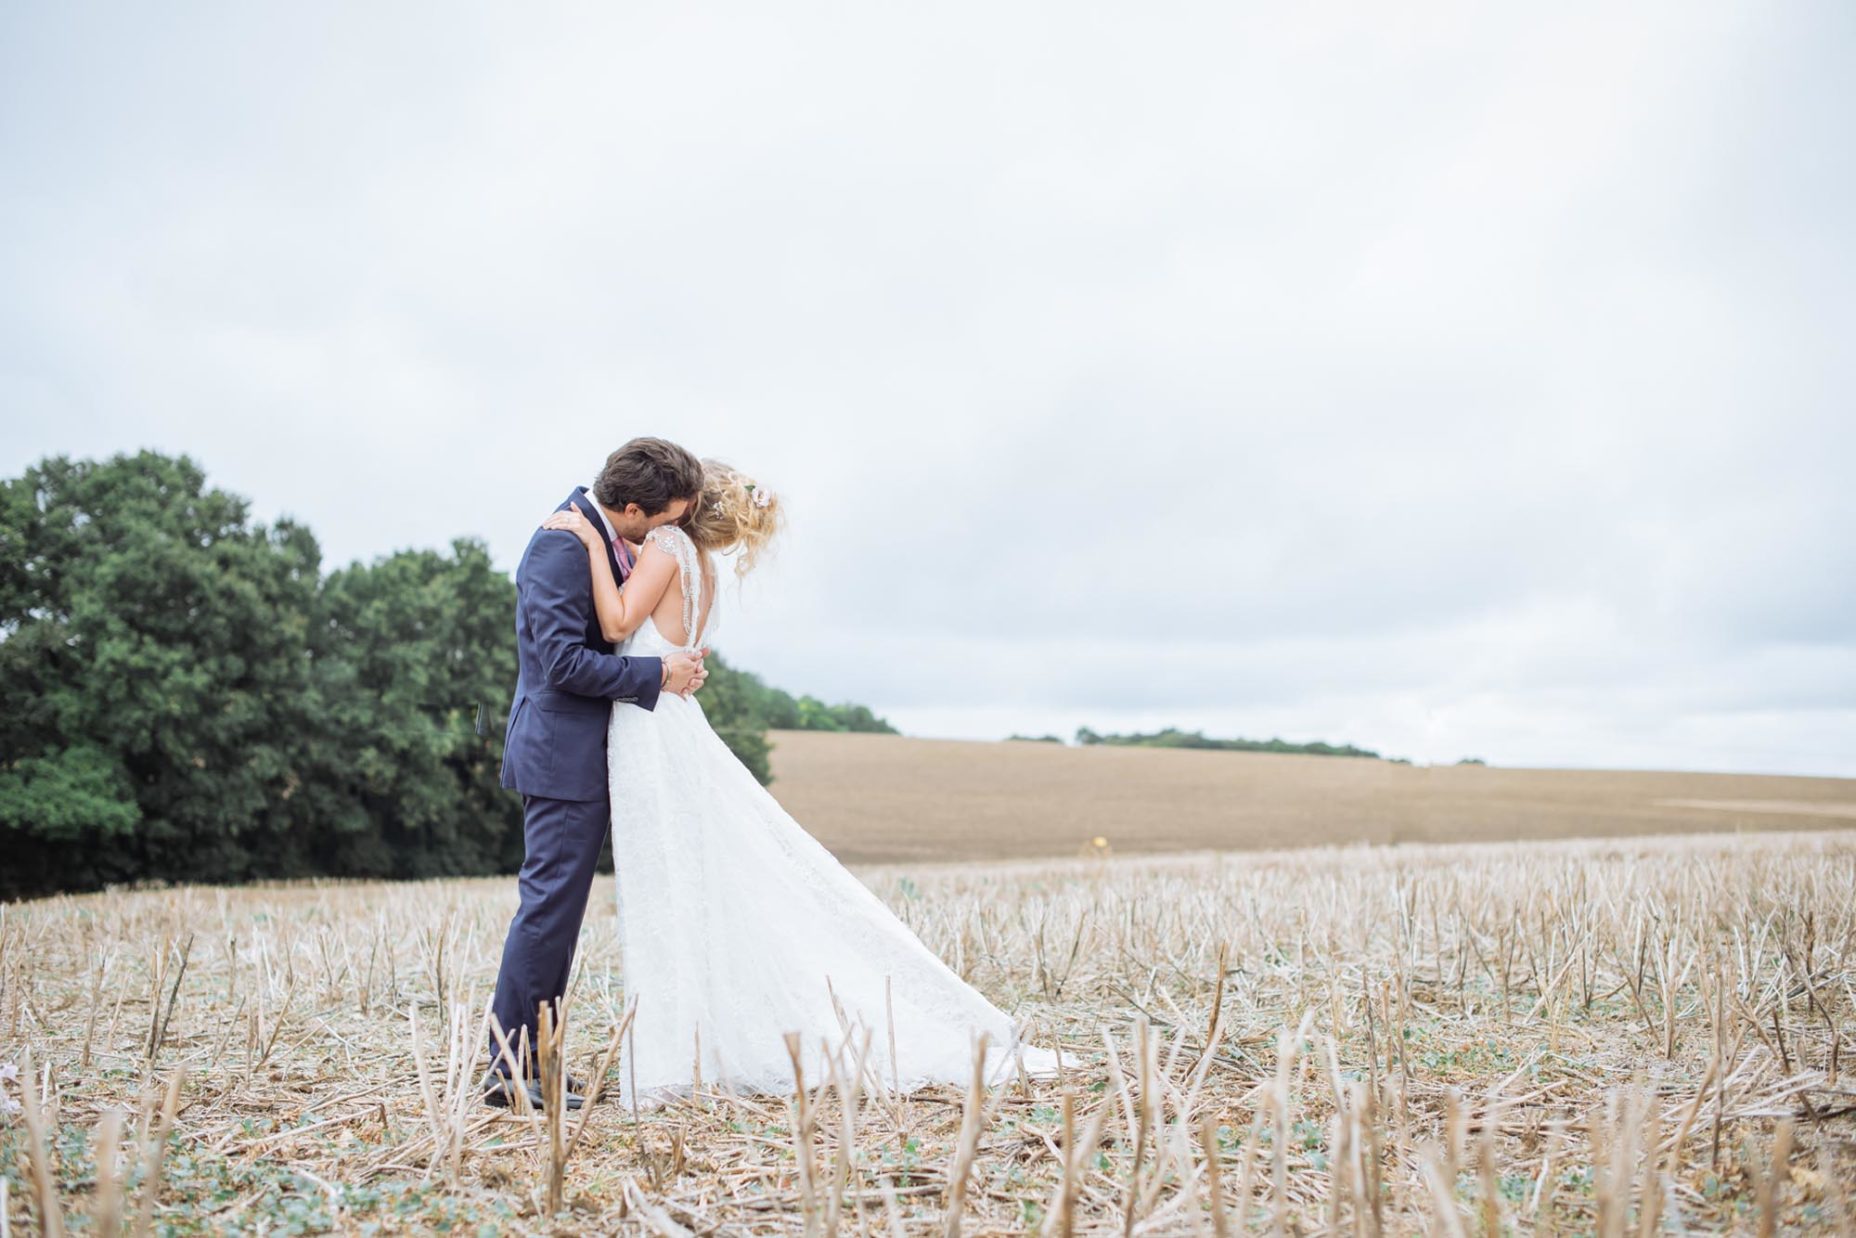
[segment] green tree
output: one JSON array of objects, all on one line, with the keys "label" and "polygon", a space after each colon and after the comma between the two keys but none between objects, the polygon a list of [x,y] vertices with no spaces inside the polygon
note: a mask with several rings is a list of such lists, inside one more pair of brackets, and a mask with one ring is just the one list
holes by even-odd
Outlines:
[{"label": "green tree", "polygon": [[322,798],[294,796],[305,785],[296,759],[321,710],[312,682],[307,636],[318,581],[319,549],[310,531],[287,520],[269,528],[250,522],[245,500],[208,487],[195,462],[143,453],[97,463],[52,458],[0,484],[0,769],[0,846],[10,861],[0,869],[0,893],[158,875],[238,879],[306,864],[299,827]]},{"label": "green tree", "polygon": [[[457,540],[448,551],[410,550],[320,576],[320,551],[308,530],[288,520],[268,528],[251,521],[246,500],[210,487],[193,460],[145,453],[96,462],[49,459],[0,485],[0,855],[0,898],[149,878],[216,882],[316,874],[411,877],[513,871],[523,858],[520,797],[499,787],[504,723],[516,675],[513,585],[477,540]],[[866,707],[799,700],[714,656],[701,703],[717,732],[763,784],[770,782],[768,727],[890,730]]]},{"label": "green tree", "polygon": [[315,629],[316,659],[339,763],[319,773],[352,809],[342,814],[330,840],[332,867],[344,873],[417,877],[495,872],[519,866],[522,854],[520,799],[499,787],[503,724],[515,676],[514,585],[493,567],[486,546],[476,540],[457,540],[449,556],[429,550],[399,552],[368,565],[357,564],[330,574],[321,592]]},{"label": "green tree", "polygon": [[1380,759],[1380,753],[1350,745],[1333,745],[1320,741],[1294,744],[1276,737],[1266,741],[1239,738],[1225,739],[1208,737],[1198,731],[1184,731],[1170,727],[1154,733],[1100,734],[1083,726],[1076,733],[1076,743],[1080,745],[1096,745],[1215,750],[1359,757]]},{"label": "green tree", "polygon": [[734,668],[720,654],[712,652],[706,660],[710,673],[698,699],[711,726],[762,785],[771,784],[770,745],[766,736],[770,714],[779,710],[775,695],[755,674]]}]

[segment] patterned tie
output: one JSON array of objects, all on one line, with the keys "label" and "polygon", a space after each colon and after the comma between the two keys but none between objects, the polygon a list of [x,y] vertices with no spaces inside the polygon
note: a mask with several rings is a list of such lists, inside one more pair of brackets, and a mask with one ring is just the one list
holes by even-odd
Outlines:
[{"label": "patterned tie", "polygon": [[627,580],[634,567],[633,557],[624,538],[620,536],[613,541],[613,550],[619,565],[619,580],[622,584]]}]

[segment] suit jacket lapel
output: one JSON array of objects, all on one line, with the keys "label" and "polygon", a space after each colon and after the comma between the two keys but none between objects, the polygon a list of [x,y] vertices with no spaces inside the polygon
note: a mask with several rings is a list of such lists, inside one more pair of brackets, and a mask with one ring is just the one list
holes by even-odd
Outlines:
[{"label": "suit jacket lapel", "polygon": [[604,538],[605,523],[593,503],[584,486],[576,488],[570,500],[594,526],[600,532],[608,550],[608,557],[613,569],[615,580],[622,584],[629,575],[629,570],[618,553],[613,542]]}]

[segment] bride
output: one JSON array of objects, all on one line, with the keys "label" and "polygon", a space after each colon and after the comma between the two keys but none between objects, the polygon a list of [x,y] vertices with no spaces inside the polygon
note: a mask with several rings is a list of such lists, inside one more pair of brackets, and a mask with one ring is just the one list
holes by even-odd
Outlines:
[{"label": "bride", "polygon": [[[843,1049],[847,1066],[869,1035],[867,1064],[881,1082],[907,1091],[932,1082],[966,1083],[972,1077],[974,1039],[987,1035],[986,1081],[1054,1074],[1058,1055],[1022,1042],[1010,1017],[961,979],[867,888],[791,818],[715,734],[693,695],[663,696],[655,710],[613,708],[607,744],[624,987],[638,1002],[631,1067],[622,1073],[621,1101],[655,1104],[701,1086],[741,1092],[790,1093],[795,1082],[785,1034],[798,1032],[808,1080],[823,1078],[822,1056]],[[684,524],[651,529],[621,590],[599,531],[575,508],[552,514],[543,527],[573,531],[588,548],[599,625],[623,655],[652,655],[702,648],[715,631],[716,552],[736,552],[735,572],[745,576],[782,523],[779,499],[741,472],[709,459],[700,498]]]}]

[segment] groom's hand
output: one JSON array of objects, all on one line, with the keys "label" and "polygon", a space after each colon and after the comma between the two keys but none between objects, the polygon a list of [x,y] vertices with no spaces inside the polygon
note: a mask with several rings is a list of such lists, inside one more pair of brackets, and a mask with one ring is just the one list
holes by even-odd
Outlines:
[{"label": "groom's hand", "polygon": [[701,656],[708,651],[703,650],[696,653],[677,652],[666,655],[662,658],[663,678],[662,690],[687,696],[699,683],[704,673]]}]

